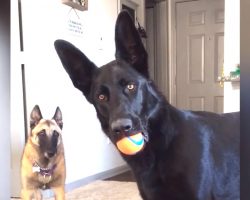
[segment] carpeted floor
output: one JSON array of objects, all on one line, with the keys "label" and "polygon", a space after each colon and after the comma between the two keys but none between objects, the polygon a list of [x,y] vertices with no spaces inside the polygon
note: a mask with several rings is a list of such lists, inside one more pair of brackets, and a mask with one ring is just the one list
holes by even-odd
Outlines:
[{"label": "carpeted floor", "polygon": [[[66,193],[66,200],[142,200],[140,196],[138,191],[137,186],[132,175],[130,171],[124,173],[105,180],[99,180]],[[50,199],[45,199],[48,200],[54,200],[54,198],[48,198]]]},{"label": "carpeted floor", "polygon": [[[133,176],[130,171],[124,173],[105,180],[99,180],[67,193],[66,196],[66,200],[142,200],[139,194],[136,183],[135,182]],[[51,200],[53,199],[48,199]]]},{"label": "carpeted floor", "polygon": [[[139,195],[137,187],[135,182],[131,182],[111,181],[95,181],[95,182],[74,190],[68,193],[66,193],[66,199],[69,200],[141,200],[140,196]],[[52,200],[52,197],[51,199],[48,200]]]}]

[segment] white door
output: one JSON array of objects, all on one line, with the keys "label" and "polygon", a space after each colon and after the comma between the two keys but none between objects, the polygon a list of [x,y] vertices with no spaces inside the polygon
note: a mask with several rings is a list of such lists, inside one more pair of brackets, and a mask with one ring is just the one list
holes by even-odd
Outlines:
[{"label": "white door", "polygon": [[219,113],[223,113],[223,90],[216,78],[222,73],[224,50],[224,0],[200,0],[198,1],[192,1],[176,3],[176,53],[176,102],[178,108],[193,110],[200,110],[211,111]]}]

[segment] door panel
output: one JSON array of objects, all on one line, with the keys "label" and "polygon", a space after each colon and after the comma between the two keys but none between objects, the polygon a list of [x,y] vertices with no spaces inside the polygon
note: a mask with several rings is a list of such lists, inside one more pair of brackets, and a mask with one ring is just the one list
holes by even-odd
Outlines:
[{"label": "door panel", "polygon": [[176,52],[176,99],[177,107],[183,109],[212,111],[220,113],[223,112],[223,90],[217,81],[217,77],[221,74],[223,65],[224,49],[224,0],[201,0],[199,1],[192,1],[176,3]]},{"label": "door panel", "polygon": [[193,83],[203,83],[204,81],[204,34],[201,34],[197,35],[193,35],[189,36],[188,43],[188,61],[187,65],[188,69],[187,69],[189,73],[188,74],[188,82],[192,84]]}]

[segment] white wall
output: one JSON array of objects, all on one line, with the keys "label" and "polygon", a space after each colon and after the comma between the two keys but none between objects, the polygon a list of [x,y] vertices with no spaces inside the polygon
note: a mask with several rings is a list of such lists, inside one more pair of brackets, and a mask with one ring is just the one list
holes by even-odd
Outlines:
[{"label": "white wall", "polygon": [[[240,0],[225,0],[225,25],[224,48],[224,71],[225,75],[227,75],[232,71],[234,70],[235,66],[235,65],[240,63]],[[239,82],[235,83],[227,82],[224,85],[224,112],[228,112],[239,111],[240,109],[240,84]]]},{"label": "white wall", "polygon": [[21,183],[20,178],[20,159],[22,154],[24,142],[24,121],[23,117],[24,113],[23,109],[22,92],[21,65],[23,56],[20,51],[19,31],[18,16],[18,10],[17,1],[11,1],[11,66],[10,70],[11,70],[10,74],[11,84],[10,97],[11,95],[10,102],[10,108],[11,106],[10,115],[10,122],[11,144],[11,196],[19,196],[20,192]]},{"label": "white wall", "polygon": [[[46,0],[40,1],[26,0],[22,2],[24,46],[24,53],[20,53],[19,44],[17,6],[17,2],[12,1],[12,55],[11,60],[12,64],[11,75],[11,115],[12,157],[12,195],[17,196],[20,189],[20,179],[16,178],[20,176],[20,160],[24,144],[24,134],[21,79],[21,63],[25,64],[27,100],[27,106],[28,116],[35,104],[39,104],[44,118],[51,118],[55,111],[56,106],[60,106],[62,111],[64,124],[63,135],[66,157],[67,176],[66,183],[71,183],[99,173],[125,165],[125,163],[122,159],[117,151],[102,132],[93,107],[85,99],[81,92],[74,88],[72,82],[63,68],[57,55],[54,49],[54,41],[59,38],[68,40],[78,47],[95,63],[99,66],[108,62],[114,59],[115,48],[114,39],[114,27],[118,9],[117,0],[90,0],[88,11],[83,12],[71,10],[68,6],[61,4],[59,0]],[[68,30],[68,24],[69,20],[73,20],[82,23],[82,27],[83,34],[74,34]]]},{"label": "white wall", "polygon": [[0,159],[0,167],[1,165],[0,174],[0,199],[4,200],[10,199],[10,125],[10,67],[10,20],[9,13],[10,15],[9,2],[1,2],[0,15],[0,92],[1,96],[0,101]]}]

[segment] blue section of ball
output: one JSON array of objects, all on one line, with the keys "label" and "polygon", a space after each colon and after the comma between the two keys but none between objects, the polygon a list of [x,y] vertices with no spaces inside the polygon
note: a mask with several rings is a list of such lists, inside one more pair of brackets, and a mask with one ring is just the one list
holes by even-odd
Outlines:
[{"label": "blue section of ball", "polygon": [[137,141],[130,137],[127,138],[132,142],[137,145],[142,145],[143,143],[143,138],[140,139],[142,140]]}]

